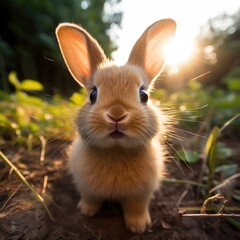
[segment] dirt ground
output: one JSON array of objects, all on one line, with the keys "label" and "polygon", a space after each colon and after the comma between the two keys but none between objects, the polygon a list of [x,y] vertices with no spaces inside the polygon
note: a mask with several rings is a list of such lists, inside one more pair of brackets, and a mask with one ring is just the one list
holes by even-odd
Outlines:
[{"label": "dirt ground", "polygon": [[[180,217],[179,209],[200,208],[203,201],[196,193],[196,187],[176,184],[166,185],[156,192],[155,197],[151,202],[150,211],[152,219],[152,225],[148,231],[140,235],[129,232],[125,227],[121,208],[117,202],[106,202],[99,214],[91,218],[82,216],[76,206],[79,200],[79,196],[73,185],[67,170],[67,159],[64,147],[61,143],[47,144],[45,160],[40,163],[40,148],[35,149],[33,152],[29,153],[25,149],[9,147],[8,145],[2,145],[1,149],[13,162],[21,171],[30,183],[39,193],[43,193],[53,215],[55,220],[54,222],[50,220],[43,207],[36,200],[26,187],[20,181],[1,161],[0,164],[0,240],[10,239],[14,240],[23,239],[46,239],[55,240],[66,239],[70,240],[81,239],[85,240],[98,239],[123,240],[128,239],[134,240],[141,239],[152,240],[156,239],[169,240],[201,240],[212,239],[221,240],[232,239],[230,240],[240,239],[240,231],[228,222],[226,218],[204,218]],[[200,165],[195,165],[191,166],[191,170],[185,165],[181,163],[181,167],[185,175],[181,172],[175,162],[170,160],[167,164],[168,174],[169,178],[189,179],[190,180],[197,179],[200,169]],[[230,202],[230,206],[235,203]]]}]

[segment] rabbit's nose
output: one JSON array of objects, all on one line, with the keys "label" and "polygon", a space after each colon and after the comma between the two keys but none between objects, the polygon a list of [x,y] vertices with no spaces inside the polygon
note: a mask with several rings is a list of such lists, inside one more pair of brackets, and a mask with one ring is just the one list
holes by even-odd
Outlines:
[{"label": "rabbit's nose", "polygon": [[107,113],[108,118],[112,121],[117,122],[119,122],[126,118],[127,114],[123,115],[124,116],[116,117],[111,115]]},{"label": "rabbit's nose", "polygon": [[106,114],[108,119],[115,122],[119,122],[125,119],[127,116],[128,115],[125,109],[122,105],[118,104],[119,105],[115,105],[110,108]]}]

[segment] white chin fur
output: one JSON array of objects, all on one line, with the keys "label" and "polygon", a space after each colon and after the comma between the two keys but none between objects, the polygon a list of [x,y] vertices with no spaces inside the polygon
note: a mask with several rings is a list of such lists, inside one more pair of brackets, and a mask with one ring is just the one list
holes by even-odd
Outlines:
[{"label": "white chin fur", "polygon": [[102,148],[120,147],[127,148],[134,148],[138,147],[145,144],[144,143],[144,142],[139,140],[139,138],[130,138],[126,136],[118,139],[115,139],[108,136],[107,136],[103,138],[94,139],[93,141],[95,146]]}]

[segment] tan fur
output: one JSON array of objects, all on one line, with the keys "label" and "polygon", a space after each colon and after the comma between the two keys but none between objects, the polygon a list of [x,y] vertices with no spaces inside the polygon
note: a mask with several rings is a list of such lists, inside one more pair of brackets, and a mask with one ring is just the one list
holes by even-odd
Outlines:
[{"label": "tan fur", "polygon": [[[90,94],[95,85],[97,89],[97,100],[92,104],[89,99],[79,112],[77,120],[77,125],[79,132],[79,136],[74,142],[71,148],[70,155],[69,168],[77,188],[82,196],[78,206],[83,214],[91,216],[100,210],[102,202],[106,199],[115,199],[121,202],[124,212],[124,216],[127,227],[134,232],[143,232],[151,222],[148,208],[152,195],[159,186],[160,181],[164,175],[165,148],[162,140],[167,130],[167,117],[149,101],[145,104],[140,101],[139,91],[142,86],[149,91],[153,80],[161,70],[163,65],[163,57],[162,52],[163,44],[173,36],[175,29],[175,21],[167,19],[156,22],[146,29],[133,48],[128,61],[124,66],[119,67],[107,62],[102,50],[94,39],[83,29],[76,25],[64,23],[59,26],[56,32],[59,44],[66,63],[74,78],[81,84],[87,88]],[[121,137],[114,137],[110,134],[115,131],[122,133]]]}]

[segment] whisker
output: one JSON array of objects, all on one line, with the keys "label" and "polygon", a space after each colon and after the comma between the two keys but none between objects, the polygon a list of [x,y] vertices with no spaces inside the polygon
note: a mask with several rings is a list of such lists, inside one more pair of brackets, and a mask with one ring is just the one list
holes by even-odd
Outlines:
[{"label": "whisker", "polygon": [[[193,171],[191,167],[189,165],[185,160],[183,160],[183,158],[181,159],[185,162],[184,163],[188,168],[191,172]],[[187,155],[184,147],[180,144],[181,147],[184,153],[184,154],[188,160],[188,155]]]},{"label": "whisker", "polygon": [[65,150],[65,146],[69,144],[70,142],[71,141],[67,141],[63,143],[62,143],[58,148],[49,155],[49,158],[53,158],[53,156],[56,158],[58,158],[64,150],[60,151],[57,155],[55,155],[58,151],[59,149],[64,148]]},{"label": "whisker", "polygon": [[[54,119],[58,120],[58,119],[62,120],[66,119],[67,120],[75,120],[76,118],[76,116],[70,116],[64,117],[56,116],[58,117],[54,116]],[[32,114],[28,115],[33,119],[37,120],[41,120],[41,118],[40,117],[36,117],[36,116]]]},{"label": "whisker", "polygon": [[[183,158],[178,152],[169,142],[165,140],[165,143],[173,150],[174,150],[175,153],[181,158],[184,163],[185,161]],[[183,174],[185,176],[187,175],[185,173],[178,162],[173,158],[174,161],[177,166]]]},{"label": "whisker", "polygon": [[176,121],[177,120],[187,122],[198,123],[202,123],[203,124],[207,122],[201,121],[191,119],[177,118],[172,118],[171,116],[172,119]]},{"label": "whisker", "polygon": [[189,142],[190,140],[181,136],[176,135],[168,133],[166,133],[167,136],[177,140],[185,142]]},{"label": "whisker", "polygon": [[[190,109],[189,108],[187,112],[192,111],[197,111],[205,108],[208,107],[208,104],[205,104],[205,105],[194,108]],[[184,110],[184,112],[185,112],[185,111]]]},{"label": "whisker", "polygon": [[199,137],[204,139],[208,139],[206,138],[208,137],[204,136],[190,132],[190,131],[185,130],[174,127],[174,129],[175,129],[181,132],[194,136]]},{"label": "whisker", "polygon": [[200,76],[194,77],[196,78],[190,79],[190,80],[185,82],[179,86],[174,89],[174,93],[175,92],[180,89],[187,85],[189,82],[194,81],[207,75],[211,73],[211,71],[208,71],[204,73],[199,75]]},{"label": "whisker", "polygon": [[[58,136],[57,136],[54,134],[55,137],[53,139],[47,140],[46,144],[48,144],[53,143],[53,142],[58,140],[59,139],[64,139],[62,137],[66,135],[67,137],[67,133],[63,134],[62,134]],[[34,147],[33,151],[37,151],[41,149],[42,147],[42,145],[37,145],[39,146]],[[67,140],[64,140],[69,142],[73,140],[71,139]]]}]

